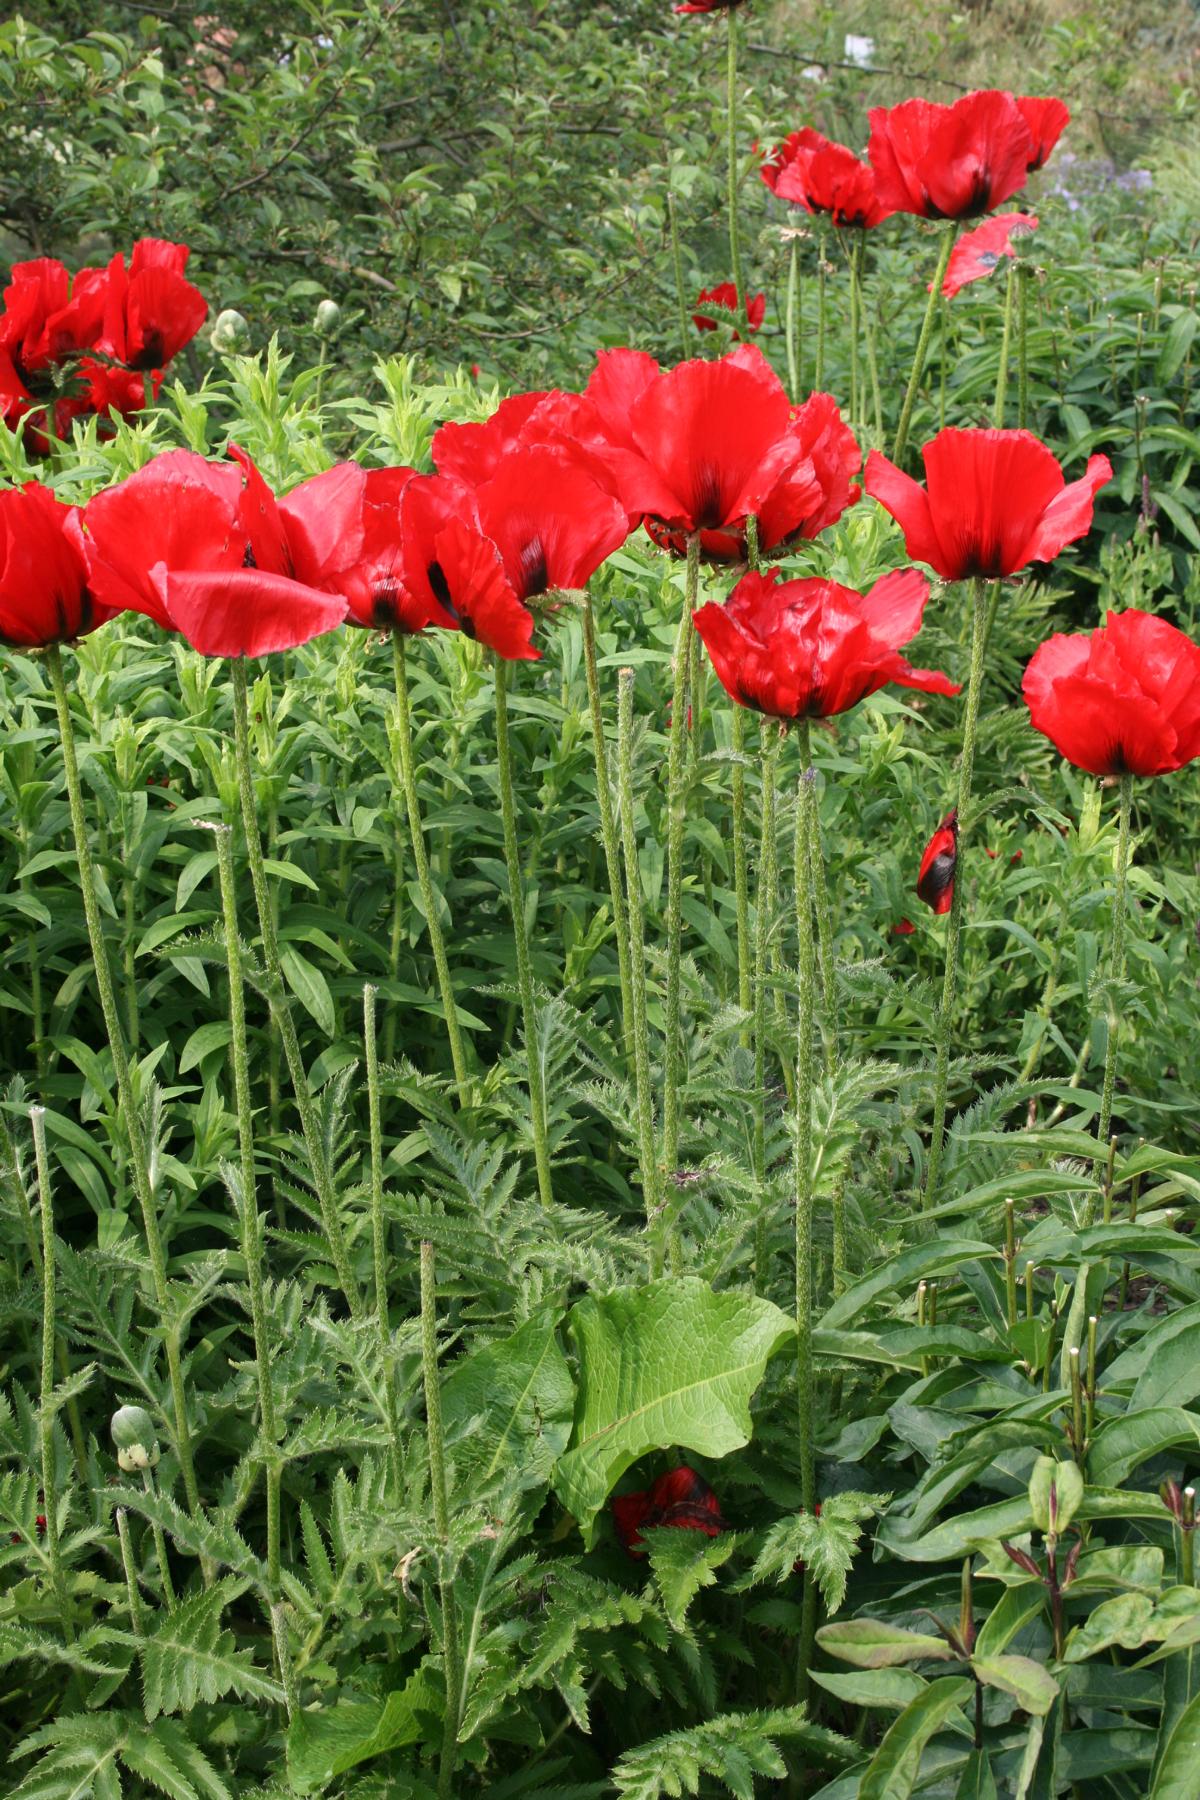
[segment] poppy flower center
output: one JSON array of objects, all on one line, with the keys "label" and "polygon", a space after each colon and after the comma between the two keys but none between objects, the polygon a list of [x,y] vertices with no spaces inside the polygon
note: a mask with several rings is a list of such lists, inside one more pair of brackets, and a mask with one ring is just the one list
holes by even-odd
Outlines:
[{"label": "poppy flower center", "polygon": [[520,558],[522,597],[526,600],[546,593],[549,581],[545,550],[539,537],[535,536],[521,547]]},{"label": "poppy flower center", "polygon": [[701,464],[696,473],[692,506],[694,530],[716,529],[725,523],[724,508],[719,468],[711,464]]},{"label": "poppy flower center", "polygon": [[142,372],[161,368],[167,360],[162,332],[157,328],[151,328],[144,336],[142,349],[130,363],[130,367],[137,371]]}]

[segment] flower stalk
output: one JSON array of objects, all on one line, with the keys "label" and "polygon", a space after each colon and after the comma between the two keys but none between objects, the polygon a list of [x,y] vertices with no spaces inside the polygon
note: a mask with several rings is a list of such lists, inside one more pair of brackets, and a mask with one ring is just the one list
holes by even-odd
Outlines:
[{"label": "flower stalk", "polygon": [[614,813],[607,752],[605,742],[602,700],[599,681],[594,615],[590,592],[585,591],[583,599],[583,637],[598,799],[603,843],[617,948],[621,999],[622,1036],[627,1060],[633,1055],[633,1003],[629,938],[621,873],[618,829]]},{"label": "flower stalk", "polygon": [[651,1247],[650,1264],[651,1279],[662,1272],[662,1247],[658,1240],[662,1201],[656,1157],[647,1011],[644,924],[633,776],[633,710],[634,670],[626,668],[618,673],[618,771],[624,875],[627,897],[626,912],[632,980],[632,1024],[638,1124],[639,1168]]},{"label": "flower stalk", "polygon": [[512,761],[507,700],[507,666],[503,657],[496,655],[494,666],[498,771],[505,855],[527,1065],[532,1129],[539,1196],[543,1207],[553,1205],[553,1190],[537,1014],[525,912],[523,885],[517,835]]},{"label": "flower stalk", "polygon": [[435,1532],[439,1547],[439,1583],[446,1699],[437,1790],[438,1800],[452,1800],[457,1753],[457,1741],[462,1699],[462,1681],[457,1613],[450,1548],[448,1494],[438,1362],[434,1244],[425,1239],[420,1244],[420,1297],[423,1379],[427,1423],[431,1497]]},{"label": "flower stalk", "polygon": [[45,1109],[39,1105],[30,1108],[41,1219],[42,1259],[42,1339],[38,1424],[46,1546],[52,1586],[66,1643],[74,1642],[74,1631],[62,1560],[58,1521],[58,1501],[53,1430],[54,1400],[56,1269],[53,1204],[45,1134]]},{"label": "flower stalk", "polygon": [[396,704],[396,743],[414,863],[436,973],[460,1107],[467,1105],[470,1095],[467,1059],[456,1004],[437,898],[433,889],[417,786],[404,637],[400,631],[392,633],[394,688]]},{"label": "flower stalk", "polygon": [[902,463],[908,440],[913,412],[923,373],[934,320],[958,227],[953,220],[944,224],[938,261],[917,342],[896,436],[890,459],[898,465]]},{"label": "flower stalk", "polygon": [[802,369],[800,335],[802,303],[802,292],[799,271],[799,243],[794,235],[790,244],[786,304],[786,346],[789,394],[794,404],[799,404]]},{"label": "flower stalk", "polygon": [[964,901],[963,856],[970,824],[969,812],[989,615],[984,580],[975,576],[972,580],[972,640],[970,670],[967,689],[957,805],[958,843],[958,864],[948,921],[942,994],[937,1019],[934,1107],[929,1154],[922,1204],[926,1210],[934,1204],[941,1170],[947,1102],[949,1048],[957,986],[959,948]]},{"label": "flower stalk", "polygon": [[[1110,976],[1114,984],[1123,980],[1125,972],[1125,942],[1127,907],[1127,885],[1130,845],[1133,776],[1127,774],[1120,776],[1120,818],[1110,939]],[[1107,1155],[1113,1106],[1119,1031],[1119,1015],[1114,997],[1110,995],[1108,1006],[1108,1026],[1100,1113],[1097,1128],[1098,1155],[1096,1167],[1100,1167]]]},{"label": "flower stalk", "polygon": [[73,836],[85,916],[98,992],[117,1084],[118,1100],[130,1149],[130,1167],[146,1239],[159,1318],[167,1361],[177,1453],[189,1511],[198,1518],[201,1512],[183,1378],[179,1333],[168,1283],[166,1258],[161,1236],[145,1140],[119,1014],[101,920],[68,695],[59,646],[55,644],[46,649],[45,660],[56,705]]},{"label": "flower stalk", "polygon": [[285,984],[256,811],[249,734],[248,680],[245,657],[231,658],[236,759],[243,830],[257,912],[265,967],[268,1005],[284,1051],[324,1229],[342,1292],[353,1317],[361,1314],[361,1297],[351,1269],[326,1151]]},{"label": "flower stalk", "polygon": [[747,296],[741,262],[738,213],[739,165],[737,146],[737,69],[738,27],[736,12],[731,8],[727,14],[727,196],[731,270],[735,288],[742,341],[748,342],[750,337]]},{"label": "flower stalk", "polygon": [[687,726],[686,709],[694,631],[692,619],[698,593],[700,560],[700,534],[692,533],[688,536],[685,601],[676,639],[668,763],[667,928],[667,968],[665,1070],[663,1116],[663,1164],[668,1182],[677,1168],[679,1133],[679,1093],[682,1070],[680,1031],[680,970],[682,927],[682,871],[685,823]]},{"label": "flower stalk", "polygon": [[402,1490],[403,1460],[399,1429],[399,1413],[387,1294],[386,1243],[383,1203],[383,1170],[380,1081],[376,1017],[377,988],[367,983],[363,989],[365,1059],[367,1072],[372,1238],[375,1312],[385,1392],[385,1406],[391,1443],[392,1471],[397,1493]]}]

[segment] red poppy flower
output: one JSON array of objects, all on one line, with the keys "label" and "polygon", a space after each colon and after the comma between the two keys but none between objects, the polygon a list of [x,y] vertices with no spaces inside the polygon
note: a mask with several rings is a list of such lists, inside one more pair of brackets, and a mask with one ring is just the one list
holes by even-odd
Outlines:
[{"label": "red poppy flower", "polygon": [[[1019,849],[1009,856],[1008,861],[1009,866],[1013,866],[1019,863],[1023,858],[1023,852]],[[986,848],[985,852],[990,860],[996,860],[1000,853],[996,850],[992,848]]]},{"label": "red poppy flower", "polygon": [[935,914],[947,914],[952,907],[958,850],[958,830],[957,809],[953,809],[941,822],[926,846],[921,862],[915,892]]},{"label": "red poppy flower", "polygon": [[763,574],[751,572],[739,582],[724,605],[710,603],[697,610],[693,620],[725,689],[737,703],[778,718],[825,717],[844,712],[888,683],[949,695],[961,690],[942,673],[913,668],[897,651],[918,633],[930,588],[926,578],[912,569],[883,576],[867,596],[818,578],[781,582],[775,569]]},{"label": "red poppy flower", "polygon": [[429,591],[415,597],[404,584],[400,526],[400,498],[416,471],[406,467],[365,470],[355,462],[339,464],[293,489],[278,502],[296,579],[310,587],[342,596],[347,606],[347,622],[366,628],[414,633],[432,625],[456,630],[456,620]]},{"label": "red poppy flower", "polygon": [[405,486],[400,509],[405,583],[415,604],[438,603],[464,631],[508,660],[535,659],[541,655],[531,644],[534,617],[527,603],[553,593],[582,589],[598,567],[628,537],[629,519],[623,505],[595,481],[584,461],[557,444],[519,446],[498,458],[494,473],[476,489],[449,475],[418,477]]},{"label": "red poppy flower", "polygon": [[744,0],[682,0],[672,8],[678,14],[709,14],[718,12],[735,10]]},{"label": "red poppy flower", "polygon": [[0,642],[16,648],[32,649],[81,638],[114,615],[119,608],[97,604],[90,589],[85,559],[67,527],[77,510],[58,500],[49,488],[32,481],[21,488],[0,491]]},{"label": "red poppy flower", "polygon": [[1033,172],[1044,166],[1070,119],[1069,109],[1063,101],[1056,97],[1037,97],[1017,96],[1016,103],[1031,135],[1032,147],[1027,171]]},{"label": "red poppy flower", "polygon": [[1024,184],[1034,150],[1030,130],[1011,93],[985,90],[967,94],[950,106],[916,97],[889,109],[871,109],[868,152],[881,202],[893,210],[926,217],[958,220],[980,216],[1004,202]]},{"label": "red poppy flower", "polygon": [[837,228],[873,228],[892,215],[894,208],[883,204],[878,195],[874,170],[841,144],[828,139],[809,126],[789,135],[760,167],[760,176],[776,195],[815,214],[826,214]]},{"label": "red poppy flower", "polygon": [[646,1555],[641,1534],[644,1529],[673,1528],[697,1530],[713,1538],[726,1528],[717,1497],[707,1482],[693,1468],[683,1465],[661,1475],[648,1490],[615,1497],[612,1502],[614,1525],[619,1539],[630,1556],[639,1559]]},{"label": "red poppy flower", "polygon": [[276,499],[249,458],[231,445],[232,462],[216,464],[183,449],[160,455],[132,476],[92,498],[73,530],[86,555],[92,591],[108,606],[141,611],[167,629],[179,631],[194,649],[207,656],[257,656],[297,646],[343,622],[346,600],[295,580],[292,553]]},{"label": "red poppy flower", "polygon": [[134,244],[127,273],[123,255],[116,253],[107,267],[102,332],[95,346],[126,367],[138,371],[161,370],[199,331],[208,313],[203,294],[183,277],[190,249],[185,245],[147,238]]},{"label": "red poppy flower", "polygon": [[1023,690],[1032,722],[1072,764],[1099,776],[1130,774],[1149,776],[1172,772],[1200,756],[1200,647],[1168,621],[1135,608],[1108,614],[1105,626],[1089,634],[1056,634],[1039,646],[1025,671]]},{"label": "red poppy flower", "polygon": [[780,381],[757,347],[743,345],[717,360],[690,360],[665,371],[646,354],[625,349],[602,352],[586,390],[606,444],[615,490],[631,515],[643,518],[652,537],[675,554],[684,554],[688,534],[699,531],[703,555],[711,561],[732,561],[745,555],[746,518],[758,517],[760,548],[769,552],[799,537],[810,537],[838,518],[855,495],[850,480],[859,460],[857,446],[830,395],[813,395],[802,407],[793,408]]},{"label": "red poppy flower", "polygon": [[[741,318],[737,288],[732,282],[725,282],[700,292],[696,303],[726,310],[737,319]],[[761,293],[747,299],[747,319],[749,331],[753,333],[760,329],[765,315],[766,299]],[[692,320],[698,330],[713,331],[717,329],[717,321],[701,312],[692,314]],[[740,331],[735,331],[735,336],[740,338]]]},{"label": "red poppy flower", "polygon": [[1039,224],[1036,215],[1010,212],[995,216],[959,239],[952,252],[941,291],[946,298],[952,298],[966,285],[990,275],[998,266],[1002,258],[1015,256],[1012,239],[1030,234]]},{"label": "red poppy flower", "polygon": [[890,927],[889,934],[894,937],[908,936],[914,934],[916,929],[915,925],[907,918],[902,918]]},{"label": "red poppy flower", "polygon": [[900,523],[910,558],[930,565],[944,580],[1008,577],[1032,563],[1052,561],[1067,544],[1085,535],[1091,526],[1095,493],[1113,474],[1107,456],[1090,457],[1083,477],[1068,485],[1053,453],[1028,431],[945,428],[922,449],[927,485],[923,487],[874,450],[867,461],[864,486]]}]

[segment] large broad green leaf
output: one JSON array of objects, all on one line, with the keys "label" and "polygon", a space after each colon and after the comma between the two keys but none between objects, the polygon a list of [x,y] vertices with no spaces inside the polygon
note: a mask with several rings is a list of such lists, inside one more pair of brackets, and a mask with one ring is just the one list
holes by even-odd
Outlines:
[{"label": "large broad green leaf", "polygon": [[1099,1485],[1115,1486],[1123,1481],[1138,1465],[1164,1450],[1182,1444],[1193,1447],[1200,1442],[1200,1417],[1179,1407],[1154,1407],[1136,1413],[1130,1412],[1102,1427],[1089,1450],[1089,1475]]},{"label": "large broad green leaf", "polygon": [[973,1682],[960,1677],[945,1677],[933,1683],[911,1703],[889,1729],[863,1775],[859,1789],[859,1800],[908,1800],[919,1778],[922,1753],[929,1740],[974,1692]]},{"label": "large broad green leaf", "polygon": [[553,1464],[569,1442],[576,1396],[567,1361],[554,1332],[554,1316],[540,1315],[528,1320],[514,1335],[457,1361],[443,1386],[443,1412],[448,1442],[459,1467],[469,1465],[475,1478],[484,1483],[513,1471],[524,1488],[549,1480]]},{"label": "large broad green leaf", "polygon": [[861,1316],[879,1296],[895,1288],[909,1289],[920,1279],[956,1270],[965,1261],[977,1259],[992,1260],[997,1254],[995,1247],[977,1240],[938,1238],[912,1247],[889,1259],[869,1275],[846,1290],[818,1322],[819,1330],[832,1330],[845,1327]]},{"label": "large broad green leaf", "polygon": [[872,1707],[893,1711],[901,1711],[928,1686],[927,1680],[914,1671],[900,1667],[853,1670],[848,1673],[812,1670],[812,1678],[817,1684],[849,1706]]},{"label": "large broad green leaf", "polygon": [[718,1458],[746,1445],[751,1435],[750,1399],[772,1354],[793,1336],[794,1323],[776,1306],[741,1290],[714,1292],[703,1280],[677,1277],[582,1300],[570,1311],[569,1325],[578,1356],[579,1380],[572,1445],[556,1464],[552,1483],[565,1508],[574,1515],[590,1547],[599,1510],[624,1470],[651,1450],[675,1447]]},{"label": "large broad green leaf", "polygon": [[1022,1710],[1033,1715],[1045,1715],[1059,1696],[1058,1684],[1044,1667],[1030,1658],[1019,1655],[977,1656],[972,1658],[971,1667],[980,1681],[1010,1695]]},{"label": "large broad green leaf", "polygon": [[955,1653],[945,1639],[895,1626],[883,1620],[860,1618],[830,1624],[818,1630],[817,1641],[825,1651],[861,1669],[879,1669],[922,1660],[952,1660]]},{"label": "large broad green leaf", "polygon": [[1166,1590],[1159,1600],[1140,1592],[1122,1593],[1100,1603],[1068,1636],[1063,1659],[1069,1663],[1083,1661],[1114,1646],[1129,1650],[1165,1641],[1177,1633],[1185,1641],[1200,1624],[1200,1591],[1185,1585]]},{"label": "large broad green leaf", "polygon": [[1129,1402],[1130,1412],[1166,1405],[1186,1406],[1200,1395],[1200,1319],[1168,1335],[1164,1334],[1155,1345],[1138,1378]]},{"label": "large broad green leaf", "polygon": [[1155,1774],[1148,1800],[1196,1800],[1198,1767],[1200,1763],[1200,1695],[1184,1709],[1171,1733]]},{"label": "large broad green leaf", "polygon": [[317,1791],[338,1775],[377,1755],[418,1742],[423,1734],[419,1714],[436,1714],[440,1707],[440,1697],[426,1685],[422,1671],[418,1670],[402,1688],[388,1693],[382,1701],[297,1711],[292,1720],[287,1735],[288,1779],[293,1790],[300,1795]]}]

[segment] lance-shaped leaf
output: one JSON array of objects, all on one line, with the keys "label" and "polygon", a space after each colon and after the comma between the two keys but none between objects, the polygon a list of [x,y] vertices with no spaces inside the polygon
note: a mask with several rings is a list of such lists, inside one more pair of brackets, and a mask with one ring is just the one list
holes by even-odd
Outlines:
[{"label": "lance-shaped leaf", "polygon": [[911,1631],[878,1619],[860,1618],[826,1625],[817,1632],[817,1642],[829,1653],[861,1669],[879,1669],[927,1659],[950,1660],[957,1654],[942,1637]]},{"label": "lance-shaped leaf", "polygon": [[892,1724],[863,1775],[858,1790],[858,1800],[907,1800],[918,1780],[922,1755],[930,1739],[973,1693],[973,1683],[961,1677],[945,1677],[930,1684]]},{"label": "lance-shaped leaf", "polygon": [[771,1355],[793,1335],[792,1321],[775,1305],[742,1291],[713,1292],[703,1280],[675,1277],[579,1301],[568,1317],[578,1357],[579,1381],[571,1446],[557,1464],[552,1483],[565,1508],[574,1515],[589,1546],[593,1540],[596,1516],[621,1474],[650,1450],[674,1447],[717,1458],[744,1446],[751,1436],[750,1401]]},{"label": "lance-shaped leaf", "polygon": [[970,1665],[980,1681],[1010,1695],[1024,1712],[1037,1716],[1045,1715],[1058,1697],[1059,1689],[1054,1679],[1042,1665],[1026,1656],[1010,1655],[974,1656]]}]

